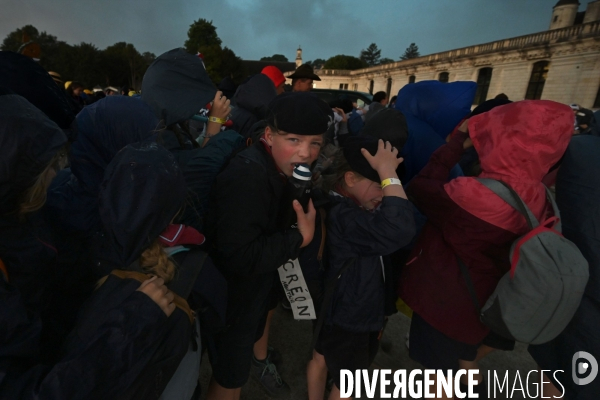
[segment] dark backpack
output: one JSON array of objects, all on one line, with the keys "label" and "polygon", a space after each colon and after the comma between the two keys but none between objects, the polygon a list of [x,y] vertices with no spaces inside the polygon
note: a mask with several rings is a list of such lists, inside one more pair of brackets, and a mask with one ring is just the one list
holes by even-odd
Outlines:
[{"label": "dark backpack", "polygon": [[554,211],[554,216],[540,223],[515,191],[503,182],[490,179],[478,179],[482,183],[523,215],[527,221],[530,231],[512,244],[510,252],[511,270],[501,278],[494,292],[481,309],[466,265],[459,259],[459,264],[471,296],[480,315],[481,321],[494,332],[506,338],[529,344],[539,344],[548,342],[558,336],[571,320],[579,306],[589,277],[588,263],[576,245],[561,235],[560,213],[550,192],[546,189],[548,199],[551,203]]},{"label": "dark backpack", "polygon": [[[157,343],[153,353],[143,369],[139,373],[135,379],[118,398],[129,399],[159,399],[170,380],[178,369],[180,363],[190,348],[197,353],[197,358],[201,357],[200,350],[197,346],[196,339],[199,333],[196,329],[195,314],[190,308],[186,300],[190,293],[197,277],[207,257],[207,253],[199,250],[191,250],[185,254],[185,258],[178,264],[178,271],[174,279],[167,286],[175,294],[174,303],[177,307],[174,313],[180,313],[176,315],[171,315],[170,320],[175,318],[182,323],[172,324],[171,328],[166,331],[161,343]],[[148,279],[148,275],[134,271],[115,270],[110,274],[123,279],[133,279],[142,282]],[[183,323],[183,318],[189,322]]]}]

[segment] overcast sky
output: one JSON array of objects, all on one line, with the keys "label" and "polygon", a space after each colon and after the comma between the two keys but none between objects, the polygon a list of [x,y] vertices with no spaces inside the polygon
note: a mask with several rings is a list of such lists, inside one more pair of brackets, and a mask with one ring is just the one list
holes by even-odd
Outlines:
[{"label": "overcast sky", "polygon": [[[558,0],[209,0],[0,0],[0,41],[14,30],[28,24],[47,32],[70,44],[91,43],[102,49],[119,41],[132,42],[140,52],[150,51],[158,55],[173,48],[183,46],[189,26],[194,20],[201,18],[212,20],[223,43],[244,59],[255,60],[275,54],[283,54],[290,60],[294,60],[297,47],[301,44],[304,61],[344,54],[356,56],[371,43],[375,42],[382,51],[381,56],[397,60],[412,41],[417,44],[422,55],[547,30],[550,23],[552,8]],[[581,0],[580,10],[584,10],[589,0]]]}]

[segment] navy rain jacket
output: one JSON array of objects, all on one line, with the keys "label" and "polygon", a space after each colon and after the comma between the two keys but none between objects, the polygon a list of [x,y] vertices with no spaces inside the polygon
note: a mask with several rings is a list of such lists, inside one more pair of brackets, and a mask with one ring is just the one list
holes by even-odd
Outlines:
[{"label": "navy rain jacket", "polygon": [[353,260],[351,265],[343,272],[337,283],[327,319],[328,324],[335,325],[352,332],[372,332],[382,330],[384,317],[384,300],[385,294],[382,256],[390,255],[410,242],[415,234],[413,211],[408,200],[397,197],[384,196],[380,206],[373,212],[365,211],[348,198],[336,194],[330,197],[334,203],[327,216],[327,241],[329,253],[329,267],[326,273],[326,283],[336,279],[346,262]]}]

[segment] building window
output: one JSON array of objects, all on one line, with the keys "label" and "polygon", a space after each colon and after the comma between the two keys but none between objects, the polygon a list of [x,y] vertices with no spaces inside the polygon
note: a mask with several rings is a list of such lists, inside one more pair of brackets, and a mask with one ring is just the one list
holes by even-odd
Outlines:
[{"label": "building window", "polygon": [[557,16],[555,16],[553,22],[556,23],[557,22],[559,17]]},{"label": "building window", "polygon": [[478,105],[486,101],[490,84],[492,77],[493,68],[484,68],[480,69],[477,81],[477,89],[473,104]]},{"label": "building window", "polygon": [[391,77],[387,79],[387,86],[386,91],[388,99],[390,96],[392,84],[392,79]]},{"label": "building window", "polygon": [[439,76],[438,80],[443,83],[448,83],[449,81],[449,73],[447,72],[443,72],[439,74]]},{"label": "building window", "polygon": [[370,80],[369,87],[369,93],[372,94],[373,94],[374,85],[374,81],[372,80]]},{"label": "building window", "polygon": [[356,83],[354,84],[353,85],[353,89],[354,91],[358,91],[358,84]]},{"label": "building window", "polygon": [[[593,108],[600,108],[600,87],[599,89],[594,103]],[[600,121],[595,121],[598,123],[600,123]]]},{"label": "building window", "polygon": [[348,89],[348,85],[347,83],[343,84],[345,83],[340,83],[339,85],[339,89],[342,90],[346,90]]},{"label": "building window", "polygon": [[532,100],[537,100],[541,99],[542,94],[547,76],[549,69],[549,62],[545,61],[541,61],[534,64],[527,90],[525,97],[525,99]]},{"label": "building window", "polygon": [[410,84],[415,83],[416,79],[417,78],[413,75],[412,74],[409,78],[409,82],[408,83]]}]

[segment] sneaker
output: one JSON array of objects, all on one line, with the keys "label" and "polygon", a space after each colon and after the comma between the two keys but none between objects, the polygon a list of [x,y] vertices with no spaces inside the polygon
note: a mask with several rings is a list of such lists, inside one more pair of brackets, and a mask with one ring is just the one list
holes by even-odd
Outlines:
[{"label": "sneaker", "polygon": [[278,371],[281,371],[282,367],[282,358],[281,353],[277,350],[270,346],[268,346],[267,354],[267,358],[277,367]]},{"label": "sneaker", "polygon": [[335,383],[334,382],[334,378],[329,375],[329,373],[328,372],[326,383],[326,391],[331,391]]},{"label": "sneaker", "polygon": [[290,311],[292,310],[291,305],[288,299],[286,298],[281,301],[281,306],[282,304],[283,309]]},{"label": "sneaker", "polygon": [[277,398],[289,398],[291,393],[290,387],[282,379],[277,370],[277,367],[272,363],[268,357],[264,360],[260,361],[253,357],[251,365],[251,375],[270,396]]}]

